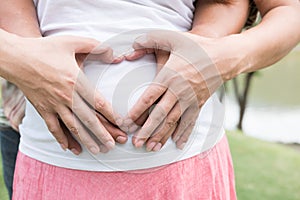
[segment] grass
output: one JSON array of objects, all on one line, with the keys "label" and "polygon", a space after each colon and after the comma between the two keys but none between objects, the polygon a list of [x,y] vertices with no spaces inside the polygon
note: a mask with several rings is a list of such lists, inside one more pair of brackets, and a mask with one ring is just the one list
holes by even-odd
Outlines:
[{"label": "grass", "polygon": [[[228,132],[229,142],[233,158],[236,176],[236,183],[238,199],[241,200],[289,200],[300,200],[300,152],[283,145],[265,142],[254,139],[238,133],[239,132]],[[4,187],[2,176],[2,169],[0,166],[0,200],[8,200],[7,193]]]},{"label": "grass", "polygon": [[[8,196],[7,190],[6,190],[3,178],[3,173],[2,164],[1,162],[0,169],[0,200],[7,200],[9,199]],[[0,160],[2,160],[1,157],[1,153],[0,156]]]},{"label": "grass", "polygon": [[236,132],[229,132],[228,137],[234,163],[236,178],[237,195],[240,200],[251,200],[255,199],[264,200],[299,200],[300,198],[300,152],[283,145],[265,142],[250,138]]}]

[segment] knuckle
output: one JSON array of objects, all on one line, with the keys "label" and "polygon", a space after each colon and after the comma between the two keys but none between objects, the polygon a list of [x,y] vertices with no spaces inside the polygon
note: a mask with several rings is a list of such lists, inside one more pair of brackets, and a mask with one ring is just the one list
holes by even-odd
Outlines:
[{"label": "knuckle", "polygon": [[181,123],[182,128],[184,131],[187,127],[188,129],[188,127],[190,124],[190,122],[185,120],[182,120]]},{"label": "knuckle", "polygon": [[87,127],[91,128],[95,126],[96,122],[97,121],[93,119],[95,118],[88,117],[84,119],[83,122]]},{"label": "knuckle", "polygon": [[180,138],[179,140],[182,142],[184,142],[184,143],[188,141],[189,135],[190,134],[183,134]]},{"label": "knuckle", "polygon": [[74,76],[76,75],[72,72],[70,72],[65,75],[67,75],[65,80],[66,80],[67,85],[68,87],[72,87],[72,88],[76,85],[77,81],[77,76]]},{"label": "knuckle", "polygon": [[34,104],[34,106],[37,110],[38,112],[43,113],[49,113],[50,111],[50,109],[46,106],[39,104]]},{"label": "knuckle", "polygon": [[71,133],[75,135],[79,135],[79,131],[78,128],[77,128],[73,126],[74,127],[70,127],[69,130]]},{"label": "knuckle", "polygon": [[58,128],[52,125],[48,125],[48,127],[49,133],[50,131],[53,135],[57,135],[58,131]]},{"label": "knuckle", "polygon": [[106,106],[106,102],[102,99],[98,98],[100,99],[97,99],[95,104],[96,108],[96,109],[103,110]]},{"label": "knuckle", "polygon": [[180,115],[170,115],[172,116],[168,116],[166,121],[166,125],[171,128],[172,127],[178,124],[178,120],[180,117]]},{"label": "knuckle", "polygon": [[148,95],[147,97],[143,97],[141,100],[143,105],[144,104],[146,106],[151,106],[154,102],[154,96],[150,94],[151,95]]},{"label": "knuckle", "polygon": [[175,126],[176,124],[177,126],[177,121],[175,120],[171,120],[173,121],[168,120],[167,122],[166,120],[166,126],[169,128],[171,128]]}]

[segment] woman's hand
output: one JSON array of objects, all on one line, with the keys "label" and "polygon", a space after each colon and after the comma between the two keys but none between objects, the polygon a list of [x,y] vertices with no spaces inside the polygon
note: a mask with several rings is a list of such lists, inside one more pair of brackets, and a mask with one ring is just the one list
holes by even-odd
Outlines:
[{"label": "woman's hand", "polygon": [[[141,147],[145,142],[147,151],[159,151],[164,144],[171,135],[178,148],[183,149],[192,131],[201,108],[206,101],[217,89],[223,82],[222,76],[217,68],[199,44],[204,43],[204,38],[188,33],[181,33],[170,31],[153,31],[137,39],[133,46],[136,51],[132,54],[125,57],[129,60],[137,59],[148,53],[156,53],[158,61],[166,62],[164,66],[159,66],[159,72],[151,85],[145,91],[138,101],[128,113],[128,119],[124,120],[124,126],[134,127],[138,127],[148,110],[152,110],[147,119],[133,139],[133,144],[137,147]],[[170,52],[169,56],[166,52]]]},{"label": "woman's hand", "polygon": [[[64,36],[60,36],[44,38],[21,38],[13,36],[15,48],[11,58],[15,60],[3,73],[4,77],[19,87],[41,116],[45,121],[49,130],[64,149],[69,148],[77,155],[81,150],[79,145],[70,134],[65,135],[67,129],[93,153],[96,154],[100,151],[106,151],[113,148],[115,144],[115,139],[122,143],[126,142],[127,138],[126,134],[108,122],[115,123],[115,116],[112,107],[98,91],[89,82],[77,63],[75,58],[75,54],[89,54],[90,52],[99,59],[109,63],[122,61],[113,57],[112,51],[109,47],[98,48],[99,42],[92,39],[78,37]],[[99,148],[98,144],[90,134],[93,134],[103,145]],[[62,123],[66,126],[61,127]]]}]

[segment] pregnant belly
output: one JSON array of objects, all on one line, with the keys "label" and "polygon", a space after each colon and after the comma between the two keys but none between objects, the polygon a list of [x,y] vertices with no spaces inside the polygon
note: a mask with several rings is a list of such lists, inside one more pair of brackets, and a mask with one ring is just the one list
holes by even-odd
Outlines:
[{"label": "pregnant belly", "polygon": [[155,76],[156,72],[156,66],[155,57],[152,55],[147,55],[139,60],[133,61],[124,61],[118,64],[105,64],[98,62],[93,61],[87,62],[84,68],[86,75],[91,82],[95,85],[97,90],[111,103],[115,111],[124,116],[134,104],[153,80]]}]

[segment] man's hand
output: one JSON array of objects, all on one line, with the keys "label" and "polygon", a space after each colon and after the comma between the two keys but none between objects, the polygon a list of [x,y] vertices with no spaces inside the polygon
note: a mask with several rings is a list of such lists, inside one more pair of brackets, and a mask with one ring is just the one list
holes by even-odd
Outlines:
[{"label": "man's hand", "polygon": [[[183,149],[194,126],[201,107],[223,82],[223,80],[218,70],[204,51],[199,45],[199,37],[189,33],[180,33],[169,31],[153,31],[137,39],[133,46],[135,50],[133,54],[125,56],[129,60],[134,60],[139,58],[148,53],[156,53],[158,63],[167,61],[164,66],[159,66],[157,70],[160,70],[152,84],[148,87],[138,101],[128,113],[128,119],[124,120],[124,126],[137,127],[142,124],[142,126],[133,139],[133,144],[137,147],[141,147],[145,142],[147,151],[159,151],[171,135],[178,148]],[[147,118],[145,114],[149,113],[148,110],[152,110]],[[166,52],[170,52],[169,58]],[[142,122],[146,119],[145,123]]]},{"label": "man's hand", "polygon": [[[75,58],[75,54],[88,54],[90,52],[103,61],[109,63],[121,62],[121,59],[114,59],[112,51],[109,47],[98,47],[100,43],[92,39],[68,36],[61,36],[42,38],[20,38],[16,36],[14,38],[16,46],[14,56],[15,61],[11,66],[11,71],[7,68],[6,75],[7,79],[18,86],[36,109],[45,121],[49,130],[64,149],[69,148],[77,155],[81,150],[79,144],[73,139],[72,135],[64,134],[67,129],[93,153],[96,154],[100,151],[106,151],[112,149],[115,144],[115,139],[119,142],[124,143],[127,139],[126,134],[108,122],[115,123],[115,116],[112,107],[98,91],[90,84],[77,63]],[[99,141],[97,142],[90,134],[93,134]],[[61,128],[62,123],[66,126]],[[98,142],[102,143],[99,148]],[[16,74],[12,77],[10,74]]]}]

